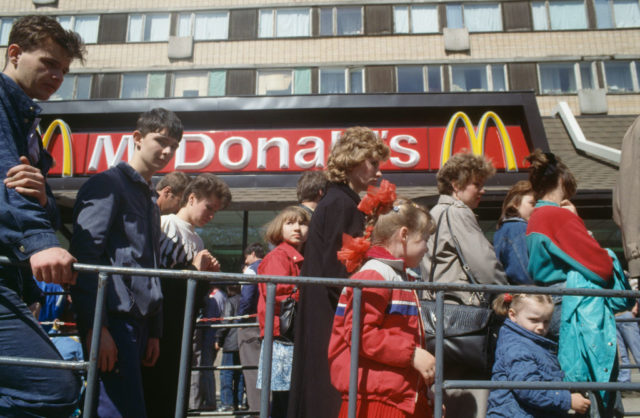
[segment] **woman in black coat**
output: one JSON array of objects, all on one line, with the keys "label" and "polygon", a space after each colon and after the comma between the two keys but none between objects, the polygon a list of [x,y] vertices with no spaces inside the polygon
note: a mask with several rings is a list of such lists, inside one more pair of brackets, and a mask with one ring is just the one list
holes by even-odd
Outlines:
[{"label": "woman in black coat", "polygon": [[[313,277],[346,278],[348,274],[344,266],[337,258],[337,252],[342,246],[342,234],[346,233],[352,236],[362,236],[364,229],[364,214],[357,209],[360,199],[358,193],[365,191],[369,185],[375,185],[382,176],[378,165],[389,157],[389,148],[368,128],[354,127],[346,130],[333,148],[328,160],[326,173],[329,181],[326,193],[313,214],[306,245],[301,276]],[[331,386],[327,354],[333,319],[341,288],[316,285],[301,286],[298,313],[296,320],[295,344],[288,417],[337,417],[341,402],[340,394]]]}]

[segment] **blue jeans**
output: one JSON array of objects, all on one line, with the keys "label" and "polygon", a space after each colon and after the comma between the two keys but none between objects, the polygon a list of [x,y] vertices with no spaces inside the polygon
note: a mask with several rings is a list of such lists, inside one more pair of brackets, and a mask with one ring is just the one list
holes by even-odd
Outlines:
[{"label": "blue jeans", "polygon": [[[629,364],[628,350],[630,351],[636,364],[640,366],[640,329],[637,322],[616,322],[618,349],[620,360],[620,366]],[[620,368],[618,379],[619,382],[630,382],[631,370],[624,368]],[[631,312],[625,312],[615,317],[618,318],[635,318]]]},{"label": "blue jeans", "polygon": [[[75,410],[81,386],[80,376],[70,370],[1,365],[0,370],[0,417],[69,417]],[[63,360],[55,347],[20,297],[12,290],[0,285],[0,356],[27,357],[54,360]]]},{"label": "blue jeans", "polygon": [[[220,393],[222,406],[234,406],[242,404],[244,388],[244,378],[241,370],[220,370],[220,380],[221,386]],[[241,365],[238,351],[223,352],[221,364],[223,366]]]}]

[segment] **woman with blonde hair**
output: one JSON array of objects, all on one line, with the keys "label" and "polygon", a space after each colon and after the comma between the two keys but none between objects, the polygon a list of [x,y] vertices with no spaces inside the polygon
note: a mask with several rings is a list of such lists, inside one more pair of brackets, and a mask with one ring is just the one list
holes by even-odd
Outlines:
[{"label": "woman with blonde hair", "polygon": [[[326,173],[329,181],[325,195],[320,201],[312,217],[301,275],[310,277],[347,278],[348,273],[337,257],[337,252],[342,246],[342,234],[361,236],[364,229],[364,214],[357,209],[360,200],[359,193],[366,191],[368,186],[376,184],[381,176],[379,165],[389,158],[389,148],[373,131],[364,127],[353,127],[346,130],[334,146],[328,159]],[[288,417],[336,417],[341,403],[341,396],[331,384],[327,354],[333,319],[341,289],[319,285],[307,285],[300,288],[300,301],[296,323],[296,344],[294,350],[293,370]]]},{"label": "woman with blonde hair", "polygon": [[[493,247],[482,231],[473,210],[477,208],[484,193],[484,182],[495,173],[495,168],[485,157],[467,153],[459,153],[452,156],[440,169],[437,174],[437,182],[440,195],[437,204],[429,211],[437,223],[436,232],[429,239],[427,253],[421,264],[422,279],[427,281],[468,284],[474,282],[482,284],[507,284],[507,279],[502,266],[496,257]],[[450,389],[445,391],[445,405],[448,416],[463,417],[485,417],[488,391],[483,389]],[[445,298],[448,303],[479,306],[487,304],[486,294],[459,291],[445,292]],[[445,367],[445,378],[450,379],[484,378],[486,370],[473,370],[471,365],[461,364],[457,365],[452,362]],[[462,266],[465,259],[467,269]]]}]

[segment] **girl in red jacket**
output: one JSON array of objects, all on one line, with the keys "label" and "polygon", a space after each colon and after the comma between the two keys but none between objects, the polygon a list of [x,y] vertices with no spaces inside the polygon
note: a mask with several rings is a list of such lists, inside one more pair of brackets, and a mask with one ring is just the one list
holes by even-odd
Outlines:
[{"label": "girl in red jacket", "polygon": [[[303,259],[302,248],[307,236],[310,216],[306,210],[299,206],[289,206],[283,210],[268,224],[265,236],[267,241],[276,247],[264,257],[258,268],[257,274],[277,276],[298,276]],[[291,374],[291,367],[293,355],[293,342],[280,335],[280,304],[290,296],[297,301],[298,295],[297,287],[293,284],[277,284],[276,289],[276,296],[274,318],[274,338],[272,356],[271,385],[272,395],[271,418],[286,417]],[[264,337],[267,285],[260,282],[259,286],[258,315],[261,337]],[[257,385],[261,390],[262,374],[262,356],[263,346],[261,348]]]},{"label": "girl in red jacket", "polygon": [[[435,359],[424,347],[424,330],[419,310],[419,301],[415,291],[402,289],[364,288],[362,293],[360,354],[358,364],[358,382],[357,417],[378,418],[432,417],[432,407],[428,398],[428,391],[435,374]],[[404,281],[411,280],[404,271],[409,267],[416,267],[426,252],[426,241],[434,226],[432,219],[427,210],[407,200],[391,200],[390,205],[374,205],[368,212],[373,215],[373,228],[369,228],[365,237],[370,233],[371,244],[364,238],[344,237],[339,257],[351,272],[364,260],[358,272],[352,276],[353,279],[368,280]],[[333,329],[329,347],[329,359],[332,383],[342,395],[343,400],[339,417],[347,417],[351,345],[353,288],[345,287],[341,295],[334,319]]]}]

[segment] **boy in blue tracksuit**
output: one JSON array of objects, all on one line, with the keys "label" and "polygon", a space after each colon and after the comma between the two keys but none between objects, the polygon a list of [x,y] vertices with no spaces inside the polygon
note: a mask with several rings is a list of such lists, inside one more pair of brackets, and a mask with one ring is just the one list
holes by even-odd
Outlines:
[{"label": "boy in blue tracksuit", "polygon": [[[151,177],[172,159],[183,133],[182,123],[174,113],[165,109],[157,108],[144,113],[139,118],[134,132],[135,150],[128,163],[122,162],[106,171],[91,177],[79,190],[73,214],[74,225],[70,251],[81,263],[148,268],[159,267],[160,216],[156,202],[157,194],[151,184]],[[159,355],[159,340],[162,328],[162,294],[159,279],[155,277],[112,275],[107,285],[106,316],[102,329],[98,363],[100,370],[100,391],[98,405],[98,416],[146,417],[140,366],[153,366]],[[77,283],[71,290],[78,319],[79,330],[88,350],[91,339],[97,286],[97,273],[83,273],[78,276]]]}]

